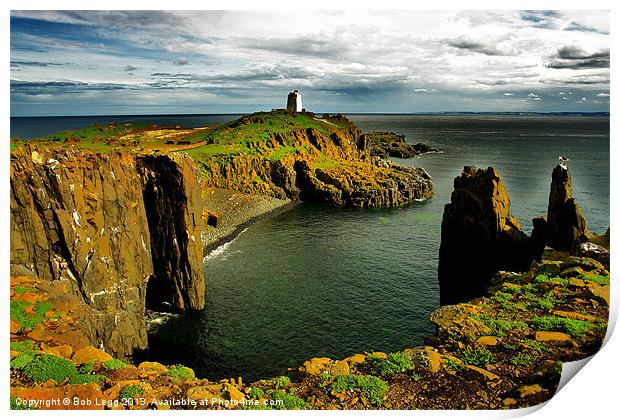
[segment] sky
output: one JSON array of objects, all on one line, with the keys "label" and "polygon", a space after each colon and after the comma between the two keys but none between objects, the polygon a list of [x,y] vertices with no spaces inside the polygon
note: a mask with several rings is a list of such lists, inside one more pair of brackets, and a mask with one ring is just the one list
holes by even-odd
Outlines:
[{"label": "sky", "polygon": [[396,12],[330,11],[297,11],[286,12],[164,11],[11,11],[11,116],[242,113],[285,107],[287,92],[300,89],[306,109],[318,112],[375,112],[398,113],[423,112],[609,112],[610,58],[609,11],[400,11]]}]

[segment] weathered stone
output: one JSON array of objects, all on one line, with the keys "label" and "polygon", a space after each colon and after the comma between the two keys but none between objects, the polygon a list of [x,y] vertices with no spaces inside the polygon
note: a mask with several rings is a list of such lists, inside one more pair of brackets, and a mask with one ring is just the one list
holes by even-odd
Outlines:
[{"label": "weathered stone", "polygon": [[592,323],[596,321],[596,317],[591,315],[583,314],[575,312],[564,311],[558,310],[556,310],[552,312],[552,314],[557,316],[571,319],[587,321]]},{"label": "weathered stone", "polygon": [[367,356],[363,354],[355,354],[355,355],[348,357],[343,360],[347,361],[350,365],[353,365],[363,363],[366,361]]},{"label": "weathered stone", "polygon": [[448,337],[469,342],[475,341],[478,337],[491,334],[491,330],[481,322],[471,317],[467,309],[462,305],[447,305],[439,308],[431,314],[431,321],[437,325],[437,332],[440,337]]},{"label": "weathered stone", "polygon": [[234,403],[232,404],[237,404],[246,399],[245,395],[235,386],[233,385],[229,385],[228,388],[229,395],[229,399]]},{"label": "weathered stone", "polygon": [[302,368],[304,372],[310,375],[319,375],[322,371],[327,370],[329,366],[333,363],[332,359],[325,357],[318,358],[314,358],[308,361],[304,362]]},{"label": "weathered stone", "polygon": [[10,321],[10,333],[15,334],[17,334],[21,329],[21,325],[16,321],[12,319]]},{"label": "weathered stone", "polygon": [[378,351],[374,351],[376,352],[371,353],[371,356],[383,359],[387,359],[388,357],[388,355],[386,353]]},{"label": "weathered stone", "polygon": [[587,241],[587,228],[586,221],[580,209],[572,195],[572,183],[570,175],[567,168],[562,165],[557,165],[552,174],[552,182],[549,197],[549,201],[547,217],[548,231],[548,237],[547,242],[551,247],[561,251],[566,251],[570,252],[575,250],[579,243]]},{"label": "weathered stone", "polygon": [[222,386],[218,384],[212,384],[214,385],[197,386],[189,389],[186,394],[188,399],[197,401],[202,400],[210,400],[213,398],[218,398],[222,396]]},{"label": "weathered stone", "polygon": [[162,364],[157,362],[150,362],[146,361],[148,362],[143,362],[138,365],[138,369],[151,373],[164,373],[168,371],[168,368]]},{"label": "weathered stone", "polygon": [[532,384],[534,385],[524,385],[519,388],[519,393],[520,398],[524,398],[533,395],[537,394],[544,391],[544,390],[541,385],[537,384]]},{"label": "weathered stone", "polygon": [[[161,203],[155,200],[159,197],[144,196],[147,181],[141,178],[139,169],[147,167],[150,162],[140,160],[130,153],[101,153],[71,146],[66,148],[28,143],[11,152],[11,273],[18,275],[28,273],[55,284],[44,291],[51,293],[53,288],[65,288],[66,294],[59,293],[51,302],[56,310],[64,312],[80,309],[81,340],[98,347],[102,340],[106,350],[117,356],[129,356],[136,350],[145,349],[147,344],[146,325],[144,315],[147,280],[154,273],[161,282],[166,282],[162,273],[170,274],[169,284],[174,284],[184,291],[172,296],[162,295],[162,299],[172,304],[172,309],[201,309],[204,296],[204,277],[202,273],[201,212],[198,171],[190,158],[180,156],[166,167],[172,170],[162,174],[160,187],[167,192]],[[172,226],[180,233],[166,242],[155,238],[156,252],[151,249],[151,229],[159,232]],[[168,209],[172,213],[160,216],[165,223],[148,220],[156,207],[160,213]],[[165,243],[176,251],[159,252]],[[67,337],[73,348],[79,348],[74,337]],[[164,268],[170,263],[173,268],[169,273]],[[174,198],[180,201],[167,206]]]},{"label": "weathered stone", "polygon": [[73,353],[73,350],[71,346],[67,344],[51,347],[41,343],[41,348],[43,352],[61,357],[68,359],[70,359]]},{"label": "weathered stone", "polygon": [[337,361],[330,367],[329,371],[333,376],[340,375],[349,374],[350,372],[349,364],[345,361],[341,361]]},{"label": "weathered stone", "polygon": [[471,372],[472,372],[478,375],[478,377],[486,381],[494,382],[499,380],[500,378],[499,376],[487,370],[478,367],[473,365],[466,365],[467,364],[463,365],[463,367]]},{"label": "weathered stone", "polygon": [[391,132],[368,132],[363,135],[368,142],[370,147],[371,155],[383,158],[393,157],[404,158],[411,158],[424,153],[437,152],[437,150],[427,145],[420,143],[414,145],[407,143],[404,135]]},{"label": "weathered stone", "polygon": [[567,334],[560,332],[538,331],[535,334],[535,340],[540,342],[551,341],[566,342],[571,340],[571,337]]},{"label": "weathered stone", "polygon": [[498,343],[498,338],[494,336],[483,336],[478,338],[475,342],[476,345],[487,346],[496,346]]},{"label": "weathered stone", "polygon": [[592,295],[593,298],[599,302],[605,304],[608,308],[610,304],[610,285],[594,285],[587,287],[588,292]]},{"label": "weathered stone", "polygon": [[499,173],[490,167],[485,170],[466,166],[461,175],[455,179],[450,203],[445,206],[441,229],[441,243],[439,253],[439,268],[440,296],[442,305],[462,302],[483,295],[496,272],[500,270],[515,271],[526,271],[533,257],[527,237],[521,230],[519,223],[510,213],[510,201]]},{"label": "weathered stone", "polygon": [[102,350],[95,348],[91,346],[87,346],[80,349],[75,352],[72,358],[73,362],[78,365],[85,364],[92,361],[103,362],[107,361],[112,359],[112,356]]}]

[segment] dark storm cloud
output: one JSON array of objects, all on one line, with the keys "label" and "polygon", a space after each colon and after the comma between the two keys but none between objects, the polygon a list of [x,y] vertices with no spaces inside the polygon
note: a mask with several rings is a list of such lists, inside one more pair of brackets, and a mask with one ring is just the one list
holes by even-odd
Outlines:
[{"label": "dark storm cloud", "polygon": [[551,57],[551,61],[545,65],[546,67],[556,69],[585,69],[606,68],[610,68],[610,50],[608,49],[601,50],[595,53],[588,53],[576,46],[565,46],[559,49],[558,49],[555,55]]},{"label": "dark storm cloud", "polygon": [[459,49],[487,55],[492,56],[503,56],[508,54],[499,50],[496,46],[490,44],[461,37],[456,39],[448,40],[445,42],[450,46]]},{"label": "dark storm cloud", "polygon": [[291,67],[280,65],[275,65],[249,69],[245,71],[226,74],[214,74],[208,75],[200,74],[157,72],[150,74],[155,80],[148,85],[156,87],[167,86],[169,87],[185,85],[190,83],[201,84],[205,84],[209,86],[215,86],[234,83],[263,82],[303,79],[313,76],[314,74],[300,67]]},{"label": "dark storm cloud", "polygon": [[17,60],[15,61],[11,61],[10,63],[10,67],[40,67],[57,66],[61,66],[69,63],[55,63],[51,62],[35,61],[21,61]]},{"label": "dark storm cloud", "polygon": [[184,23],[184,19],[170,12],[164,11],[142,11],[138,10],[118,11],[77,11],[62,10],[58,11],[11,11],[12,17],[20,17],[39,20],[86,25],[95,25],[111,27],[134,28],[147,27],[145,28],[167,26],[174,27]]},{"label": "dark storm cloud", "polygon": [[603,34],[608,36],[609,32],[592,27],[580,24],[576,22],[571,22],[568,26],[563,29],[565,31],[570,31],[589,32],[593,32]]},{"label": "dark storm cloud", "polygon": [[48,81],[44,82],[34,81],[23,81],[11,79],[10,85],[11,87],[11,93],[15,93],[32,96],[54,94],[72,94],[81,93],[89,91],[105,91],[122,90],[130,87],[126,85],[109,83],[92,83],[73,81]]}]

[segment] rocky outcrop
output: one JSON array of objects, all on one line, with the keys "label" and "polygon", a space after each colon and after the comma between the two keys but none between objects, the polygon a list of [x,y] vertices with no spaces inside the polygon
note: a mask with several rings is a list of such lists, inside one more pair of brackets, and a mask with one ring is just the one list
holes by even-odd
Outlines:
[{"label": "rocky outcrop", "polygon": [[566,165],[557,165],[553,171],[549,199],[548,210],[546,219],[539,219],[533,235],[542,239],[545,245],[557,250],[570,252],[574,252],[578,249],[580,244],[588,241],[588,234],[586,221],[581,211],[572,194],[572,181]]},{"label": "rocky outcrop", "polygon": [[532,259],[528,238],[521,230],[519,223],[510,213],[510,200],[499,173],[493,168],[482,169],[466,166],[459,177],[455,179],[451,202],[445,206],[441,228],[441,239],[438,271],[442,304],[462,302],[483,294],[492,278],[498,270],[522,271],[528,267]]},{"label": "rocky outcrop", "polygon": [[[196,232],[201,209],[194,209],[198,180],[192,184],[191,177],[175,180],[174,176],[184,176],[188,173],[183,164],[169,163],[162,179],[143,161],[130,154],[112,152],[107,154],[70,147],[48,147],[26,144],[11,153],[11,275],[31,275],[65,285],[67,293],[78,296],[89,309],[93,321],[88,334],[94,346],[101,343],[115,355],[127,356],[148,346],[144,316],[147,288],[151,276],[156,275],[157,282],[171,282],[186,289],[182,298],[173,293],[162,296],[178,309],[201,308],[204,290],[201,261],[201,247],[189,239],[192,235],[200,242],[200,234]],[[148,192],[144,186],[161,188],[171,195],[165,198]],[[175,230],[176,243],[161,240],[168,228]],[[178,267],[180,274],[172,274]]]},{"label": "rocky outcrop", "polygon": [[[277,198],[312,201],[328,205],[360,207],[395,206],[432,196],[432,184],[430,176],[421,168],[405,167],[370,156],[368,138],[353,124],[342,116],[334,116],[329,120],[337,123],[330,126],[331,132],[316,128],[292,128],[288,131],[270,134],[270,138],[262,143],[251,143],[251,147],[261,149],[261,153],[222,155],[195,158],[202,171],[205,186],[238,190],[245,193],[270,195]],[[247,117],[248,123],[261,124],[257,117]],[[242,119],[232,124],[245,124]]]},{"label": "rocky outcrop", "polygon": [[573,254],[593,258],[609,268],[609,228],[605,235],[597,235],[587,230],[585,218],[572,195],[571,178],[565,165],[559,165],[553,170],[547,217],[533,218],[533,231],[531,237],[527,237],[520,229],[518,221],[510,215],[510,201],[498,173],[492,167],[485,170],[465,166],[462,176],[455,179],[451,203],[447,204],[444,210],[438,272],[441,291],[441,300],[444,304],[462,302],[485,293],[498,270],[523,271],[535,260],[539,261],[555,254]]},{"label": "rocky outcrop", "polygon": [[377,156],[383,158],[393,157],[402,158],[410,158],[425,153],[438,152],[438,150],[428,145],[422,143],[412,144],[407,143],[404,135],[391,132],[367,132],[363,137],[368,141],[372,156]]}]

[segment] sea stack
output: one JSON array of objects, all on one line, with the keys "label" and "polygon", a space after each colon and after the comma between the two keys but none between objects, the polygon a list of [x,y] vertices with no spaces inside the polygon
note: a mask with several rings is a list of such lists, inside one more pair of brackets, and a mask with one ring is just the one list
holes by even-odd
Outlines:
[{"label": "sea stack", "polygon": [[586,221],[578,205],[572,195],[572,181],[566,165],[558,164],[553,171],[551,187],[549,197],[547,220],[548,246],[558,250],[570,252],[575,250],[579,243],[584,242],[588,240],[586,236],[587,228]]},{"label": "sea stack", "polygon": [[441,240],[438,269],[440,288],[440,299],[442,305],[466,301],[484,294],[492,278],[498,270],[522,271],[527,268],[531,260],[527,236],[523,233],[517,220],[510,213],[510,200],[499,173],[493,168],[482,169],[466,165],[461,175],[455,179],[451,202],[445,206],[441,228]]}]

